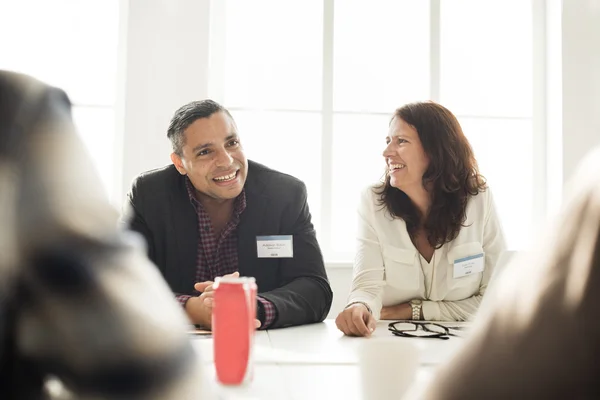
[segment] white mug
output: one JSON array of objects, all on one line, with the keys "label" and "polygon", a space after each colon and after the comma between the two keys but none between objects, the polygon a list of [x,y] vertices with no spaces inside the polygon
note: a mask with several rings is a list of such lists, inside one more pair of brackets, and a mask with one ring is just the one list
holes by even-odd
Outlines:
[{"label": "white mug", "polygon": [[411,342],[409,338],[403,338],[397,337],[381,339],[372,337],[364,339],[358,349],[358,354],[361,382],[362,400],[377,400],[400,399],[411,385],[416,378],[416,374],[419,364],[419,351],[414,342]]}]

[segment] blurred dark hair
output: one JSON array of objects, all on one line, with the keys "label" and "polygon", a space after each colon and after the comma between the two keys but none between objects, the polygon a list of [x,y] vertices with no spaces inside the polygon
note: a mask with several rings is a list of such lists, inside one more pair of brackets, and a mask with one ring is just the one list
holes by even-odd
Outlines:
[{"label": "blurred dark hair", "polygon": [[184,131],[193,123],[197,120],[203,118],[208,118],[212,115],[218,112],[224,112],[233,122],[233,118],[227,109],[213,100],[207,99],[208,100],[194,101],[189,103],[179,108],[175,113],[169,124],[167,135],[171,142],[173,150],[177,155],[182,156],[182,148],[185,142],[185,138]]},{"label": "blurred dark hair", "polygon": [[430,161],[429,165],[422,178],[423,185],[431,196],[431,203],[428,215],[422,216],[410,199],[404,192],[390,185],[390,177],[386,174],[385,182],[374,190],[379,197],[380,205],[384,206],[392,216],[405,220],[409,234],[413,237],[421,226],[425,229],[429,243],[436,249],[456,238],[466,219],[466,209],[469,198],[486,189],[486,180],[479,172],[473,151],[457,119],[448,109],[434,102],[416,102],[407,104],[396,110],[392,119],[399,118],[416,129],[424,150]]}]

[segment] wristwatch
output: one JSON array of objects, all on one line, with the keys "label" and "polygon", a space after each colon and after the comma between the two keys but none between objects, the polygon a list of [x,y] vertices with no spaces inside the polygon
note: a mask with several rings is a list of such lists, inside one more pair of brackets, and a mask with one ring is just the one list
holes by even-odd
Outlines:
[{"label": "wristwatch", "polygon": [[412,309],[412,320],[420,320],[421,318],[422,300],[418,299],[414,299],[409,302],[409,303]]}]

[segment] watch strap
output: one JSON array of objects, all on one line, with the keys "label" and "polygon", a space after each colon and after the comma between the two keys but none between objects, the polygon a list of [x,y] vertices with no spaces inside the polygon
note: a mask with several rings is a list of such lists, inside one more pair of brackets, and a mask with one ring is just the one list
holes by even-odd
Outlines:
[{"label": "watch strap", "polygon": [[420,320],[421,318],[421,312],[422,304],[416,304],[412,302],[409,304],[411,305],[412,313],[412,320]]}]

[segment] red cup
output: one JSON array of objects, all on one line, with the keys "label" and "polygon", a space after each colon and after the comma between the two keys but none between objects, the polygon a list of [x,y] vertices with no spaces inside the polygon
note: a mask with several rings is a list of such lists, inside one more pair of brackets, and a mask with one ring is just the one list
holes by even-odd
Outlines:
[{"label": "red cup", "polygon": [[212,332],[214,340],[214,359],[217,378],[219,382],[225,385],[239,385],[252,380],[252,353],[256,314],[256,300],[257,288],[254,277],[224,277],[215,279],[214,288],[214,303],[212,315]]}]

